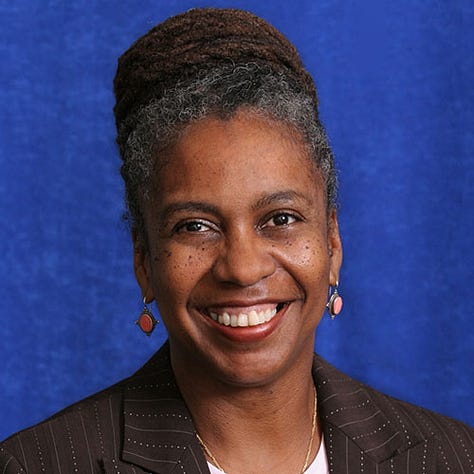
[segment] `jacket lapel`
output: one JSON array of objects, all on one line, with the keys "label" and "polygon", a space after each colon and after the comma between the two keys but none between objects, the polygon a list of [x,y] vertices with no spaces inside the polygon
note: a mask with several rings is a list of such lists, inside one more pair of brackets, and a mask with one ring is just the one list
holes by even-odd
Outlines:
[{"label": "jacket lapel", "polygon": [[123,419],[124,419],[122,453],[121,459],[126,462],[141,467],[150,472],[162,474],[186,473],[191,474],[209,474],[208,466],[197,439],[190,414],[180,394],[171,369],[168,344],[165,344],[151,360],[130,379],[124,390]]},{"label": "jacket lapel", "polygon": [[[397,411],[381,407],[381,400],[376,399],[371,389],[345,375],[331,366],[318,356],[314,357],[313,376],[317,390],[319,416],[322,421],[330,472],[334,474],[360,472],[381,474],[394,472],[403,473],[434,472],[434,456],[432,443],[410,430],[410,436],[400,428],[400,424],[395,421]],[[393,416],[386,414],[392,412]]]}]

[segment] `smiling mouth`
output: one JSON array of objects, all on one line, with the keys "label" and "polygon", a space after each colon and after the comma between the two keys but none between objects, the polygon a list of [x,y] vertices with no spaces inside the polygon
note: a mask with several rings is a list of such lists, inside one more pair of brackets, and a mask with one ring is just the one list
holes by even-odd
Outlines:
[{"label": "smiling mouth", "polygon": [[262,325],[272,320],[288,303],[276,303],[274,304],[260,305],[255,307],[236,309],[238,308],[228,309],[209,309],[205,311],[207,315],[220,325],[234,327],[248,327]]}]

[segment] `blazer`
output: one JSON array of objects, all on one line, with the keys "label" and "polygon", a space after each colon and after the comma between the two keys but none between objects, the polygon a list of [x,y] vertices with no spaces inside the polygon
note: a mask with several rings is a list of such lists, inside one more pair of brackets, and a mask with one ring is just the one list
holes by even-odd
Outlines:
[{"label": "blazer", "polygon": [[[209,474],[208,465],[196,437],[191,416],[178,390],[170,364],[168,342],[141,369],[129,378],[60,412],[43,422],[12,436],[0,444],[0,473],[8,474],[27,473],[69,474],[76,473],[138,474],[143,473],[176,474]],[[462,423],[384,395],[345,375],[315,354],[313,368],[313,375],[318,395],[318,412],[322,422],[329,466],[331,474],[391,474],[474,473],[474,430]]]}]

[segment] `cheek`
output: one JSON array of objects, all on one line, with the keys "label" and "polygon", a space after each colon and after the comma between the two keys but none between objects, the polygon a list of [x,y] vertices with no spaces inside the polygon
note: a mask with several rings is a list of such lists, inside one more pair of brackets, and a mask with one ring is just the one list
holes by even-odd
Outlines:
[{"label": "cheek", "polygon": [[323,271],[329,272],[329,255],[327,242],[323,235],[302,235],[295,239],[289,239],[285,242],[284,249],[284,253],[291,262],[292,265],[299,267],[303,270],[312,270],[316,273]]},{"label": "cheek", "polygon": [[308,298],[326,300],[327,289],[329,282],[330,262],[326,239],[322,236],[318,235],[316,236],[307,236],[286,242],[280,253],[280,259],[287,270],[302,288]]},{"label": "cheek", "polygon": [[159,307],[165,307],[169,305],[184,302],[189,298],[189,294],[199,283],[208,270],[211,261],[205,247],[197,250],[171,246],[157,251],[152,258],[153,263],[152,276],[154,290]]}]

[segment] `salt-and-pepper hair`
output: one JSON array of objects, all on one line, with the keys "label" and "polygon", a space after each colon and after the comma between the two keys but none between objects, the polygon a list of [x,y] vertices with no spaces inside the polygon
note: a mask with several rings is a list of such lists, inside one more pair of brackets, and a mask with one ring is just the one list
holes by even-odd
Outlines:
[{"label": "salt-and-pepper hair", "polygon": [[326,186],[327,211],[335,207],[337,190],[334,162],[325,131],[319,119],[317,98],[313,81],[303,66],[295,48],[283,35],[263,20],[247,12],[227,9],[195,9],[159,24],[136,42],[119,60],[119,65],[115,79],[117,139],[123,163],[121,173],[125,183],[128,212],[132,225],[145,240],[141,204],[148,195],[151,176],[160,159],[160,151],[174,143],[186,127],[194,122],[213,116],[227,121],[244,108],[265,119],[281,122],[290,127],[302,139],[310,158],[320,171]]}]

